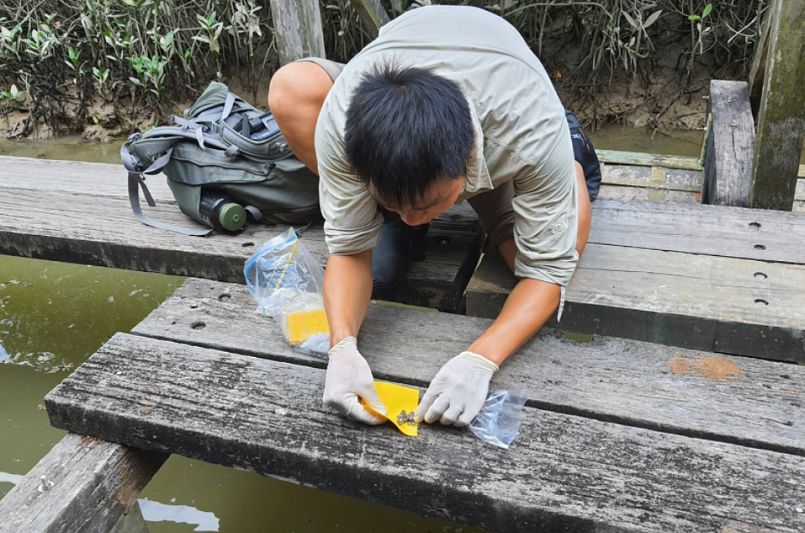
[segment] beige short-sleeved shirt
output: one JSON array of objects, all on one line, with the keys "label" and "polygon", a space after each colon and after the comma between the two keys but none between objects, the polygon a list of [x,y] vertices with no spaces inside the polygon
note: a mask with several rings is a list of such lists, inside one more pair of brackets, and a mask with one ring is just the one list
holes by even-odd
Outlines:
[{"label": "beige short-sleeved shirt", "polygon": [[404,14],[382,28],[379,37],[347,64],[325,100],[316,128],[315,143],[320,175],[320,202],[325,221],[325,234],[330,253],[336,255],[350,255],[375,247],[383,219],[365,185],[351,170],[345,159],[343,144],[346,113],[352,94],[364,74],[381,62],[393,60],[395,64],[427,69],[456,83],[468,101],[476,133],[474,154],[471,158],[460,202],[512,180],[515,193],[513,208],[515,215],[514,236],[518,251],[515,266],[515,275],[567,286],[579,258],[575,250],[578,221],[578,197],[572,145],[563,108],[543,67],[516,29],[500,17],[479,8],[451,6],[420,7]]}]

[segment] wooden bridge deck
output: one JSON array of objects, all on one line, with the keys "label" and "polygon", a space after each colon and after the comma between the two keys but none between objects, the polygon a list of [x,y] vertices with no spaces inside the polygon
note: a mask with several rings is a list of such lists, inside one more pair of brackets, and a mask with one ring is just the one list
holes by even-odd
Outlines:
[{"label": "wooden bridge deck", "polygon": [[[493,379],[492,389],[529,388],[533,395],[524,410],[520,435],[507,452],[482,443],[466,431],[436,426],[421,426],[419,438],[405,438],[390,426],[368,427],[350,421],[321,405],[324,361],[290,351],[273,321],[250,312],[251,300],[244,286],[191,279],[129,334],[118,334],[46,397],[46,406],[53,426],[124,445],[158,453],[151,461],[159,464],[166,454],[175,453],[501,532],[640,531],[796,532],[805,529],[805,515],[797,511],[805,500],[805,427],[801,422],[805,398],[805,367],[742,357],[716,358],[708,354],[622,339],[598,338],[590,344],[577,344],[547,330],[524,346]],[[490,324],[491,320],[372,304],[360,336],[361,348],[378,378],[424,389],[436,370]],[[0,527],[0,532],[28,530],[8,526],[23,523],[19,511]]]},{"label": "wooden bridge deck", "polygon": [[[802,215],[606,198],[595,203],[592,242],[571,287],[563,327],[587,324],[591,331],[660,342],[682,348],[602,336],[580,345],[547,328],[520,350],[493,379],[492,389],[529,388],[532,392],[517,441],[507,452],[485,445],[466,432],[438,426],[423,426],[417,439],[404,438],[389,426],[370,428],[349,421],[321,405],[325,361],[291,351],[274,322],[253,312],[254,304],[244,285],[192,278],[129,334],[118,334],[46,397],[52,425],[86,437],[69,436],[0,502],[0,533],[44,531],[54,523],[66,531],[105,532],[131,509],[137,494],[170,453],[180,454],[501,532],[590,530],[645,531],[795,532],[805,530],[805,425],[805,366],[737,356],[717,356],[684,347],[794,361],[805,360],[805,222]],[[129,213],[122,172],[116,166],[3,158],[0,179],[0,253],[240,281],[242,264],[250,250],[283,228],[260,228],[241,236],[198,239],[172,235],[140,225]],[[377,378],[424,389],[439,367],[488,327],[491,319],[372,304],[359,343]],[[449,213],[432,234],[429,271],[413,265],[408,301],[458,310],[480,246],[480,232],[473,214],[460,210]],[[492,313],[513,281],[489,255],[484,258],[465,295],[468,312]],[[160,179],[152,179],[160,219],[188,224],[171,203]],[[312,229],[303,239],[322,260],[326,257],[320,233]],[[649,170],[656,180],[648,198],[674,191],[660,186],[661,171]],[[636,176],[647,167],[606,166]],[[675,173],[663,166],[666,186]],[[692,181],[699,171],[679,169]],[[610,184],[610,192],[633,186]]]},{"label": "wooden bridge deck", "polygon": [[[798,214],[633,199],[642,196],[656,200],[668,199],[702,181],[699,159],[657,156],[602,151],[604,177],[601,198],[593,204],[593,224],[588,248],[568,291],[568,303],[561,326],[570,331],[604,334],[709,351],[805,362],[805,216]],[[172,274],[243,283],[242,264],[255,248],[286,228],[255,226],[240,234],[193,238],[143,226],[131,214],[125,189],[126,175],[121,166],[72,162],[0,157],[0,253]],[[486,255],[477,270],[483,232],[470,206],[456,206],[433,223],[426,244],[427,260],[410,263],[409,275],[392,299],[403,303],[494,318],[516,280],[492,253]],[[151,216],[167,222],[188,225],[193,223],[177,210],[163,176],[147,180],[158,204]],[[303,241],[323,263],[327,256],[320,224],[304,233]],[[644,189],[646,196],[623,192]],[[649,187],[637,187],[648,175]]]}]

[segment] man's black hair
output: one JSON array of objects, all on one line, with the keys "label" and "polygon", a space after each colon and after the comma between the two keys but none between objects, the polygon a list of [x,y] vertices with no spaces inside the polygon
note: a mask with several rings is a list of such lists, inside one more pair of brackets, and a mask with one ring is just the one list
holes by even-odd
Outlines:
[{"label": "man's black hair", "polygon": [[373,189],[374,194],[388,207],[415,207],[432,184],[444,179],[456,179],[466,174],[466,165],[473,146],[474,132],[469,106],[457,84],[423,69],[402,67],[386,62],[364,76],[349,104],[345,129],[345,155],[354,172]]}]

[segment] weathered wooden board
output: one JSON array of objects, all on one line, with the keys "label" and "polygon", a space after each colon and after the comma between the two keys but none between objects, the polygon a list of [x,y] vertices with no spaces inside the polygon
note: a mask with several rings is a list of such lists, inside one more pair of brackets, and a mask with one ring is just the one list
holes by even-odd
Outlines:
[{"label": "weathered wooden board", "polygon": [[[566,291],[566,304],[560,327],[568,331],[615,336],[700,350],[805,363],[805,266],[774,263],[593,244],[588,244],[579,266]],[[485,256],[467,288],[467,315],[495,318],[516,281],[504,263]]]},{"label": "weathered wooden board", "polygon": [[639,152],[631,152],[597,149],[595,150],[600,162],[604,163],[624,165],[653,166],[659,166],[668,168],[694,170],[701,171],[703,168],[702,161],[696,157],[664,155]]},{"label": "weathered wooden board", "polygon": [[305,57],[325,57],[325,49],[320,8],[318,0],[270,0],[273,29],[281,66]]},{"label": "weathered wooden board", "polygon": [[794,200],[797,176],[805,133],[805,93],[802,89],[805,79],[805,68],[802,63],[805,56],[805,26],[801,23],[805,15],[805,0],[776,0],[769,5],[770,24],[768,32],[768,48],[762,96],[758,113],[757,138],[750,195],[751,207],[791,211]]},{"label": "weathered wooden board", "polygon": [[592,203],[590,243],[640,248],[805,265],[805,215],[783,212],[719,206],[673,203],[661,203],[637,200],[625,201],[602,198]]},{"label": "weathered wooden board", "polygon": [[128,335],[119,334],[47,396],[46,405],[53,425],[101,436],[105,439],[244,469],[331,491],[501,532],[564,531],[722,531],[736,523],[790,532],[805,528],[805,517],[795,510],[805,496],[805,461],[802,457],[635,428],[525,407],[518,440],[506,453],[479,441],[468,432],[423,425],[417,438],[405,438],[389,425],[374,428],[352,422],[322,406],[323,370]]},{"label": "weathered wooden board", "polygon": [[[285,226],[254,226],[237,235],[215,235],[207,238],[189,237],[144,226],[133,217],[128,200],[123,197],[103,196],[90,197],[76,194],[0,186],[0,253],[27,257],[214,279],[233,282],[243,282],[243,263],[262,243],[286,230]],[[410,263],[408,276],[393,296],[396,301],[446,310],[457,310],[465,287],[477,263],[480,248],[481,230],[476,216],[468,206],[457,206],[433,222],[425,241],[426,261]],[[149,216],[166,223],[189,226],[194,224],[173,205],[159,201],[157,207],[148,209]],[[328,256],[320,224],[303,233],[302,241],[323,264]]]},{"label": "weathered wooden board", "polygon": [[749,97],[749,85],[743,81],[734,81],[712,80],[710,84],[710,93],[708,101],[708,113],[711,130],[707,140],[707,148],[705,164],[705,182],[702,192],[701,202],[707,204],[749,207],[749,194],[752,176],[752,167],[755,145],[755,127]]},{"label": "weathered wooden board", "polygon": [[[547,330],[530,341],[503,365],[492,381],[495,389],[527,388],[533,392],[529,404],[544,409],[703,438],[805,455],[805,367],[748,358],[715,358],[704,353],[602,336],[590,343],[578,344]],[[243,286],[189,278],[177,292],[132,330],[134,334],[251,356],[324,368],[326,361],[291,350],[284,342],[280,328],[269,318],[253,313],[254,303]],[[424,388],[443,364],[466,348],[490,325],[492,320],[379,305],[371,305],[359,337],[361,351],[371,365],[376,378],[401,381]],[[732,369],[735,374],[711,372],[715,369]]]},{"label": "weathered wooden board", "polygon": [[67,434],[0,502],[0,533],[108,533],[136,504],[136,498],[167,458],[165,453],[140,450],[76,434]]}]

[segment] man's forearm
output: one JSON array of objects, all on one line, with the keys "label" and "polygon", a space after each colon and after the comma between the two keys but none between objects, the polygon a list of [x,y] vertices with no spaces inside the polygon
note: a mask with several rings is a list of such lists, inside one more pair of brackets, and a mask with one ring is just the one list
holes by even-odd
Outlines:
[{"label": "man's forearm", "polygon": [[521,280],[510,294],[500,314],[493,324],[470,346],[469,351],[482,355],[499,365],[535,334],[543,326],[558,307],[562,291],[558,285],[527,278]]},{"label": "man's forearm", "polygon": [[331,348],[347,337],[352,336],[356,337],[363,321],[370,301],[372,290],[372,251],[368,250],[348,257],[331,255],[328,260],[324,278],[323,293],[325,308],[329,324],[331,337]]}]

